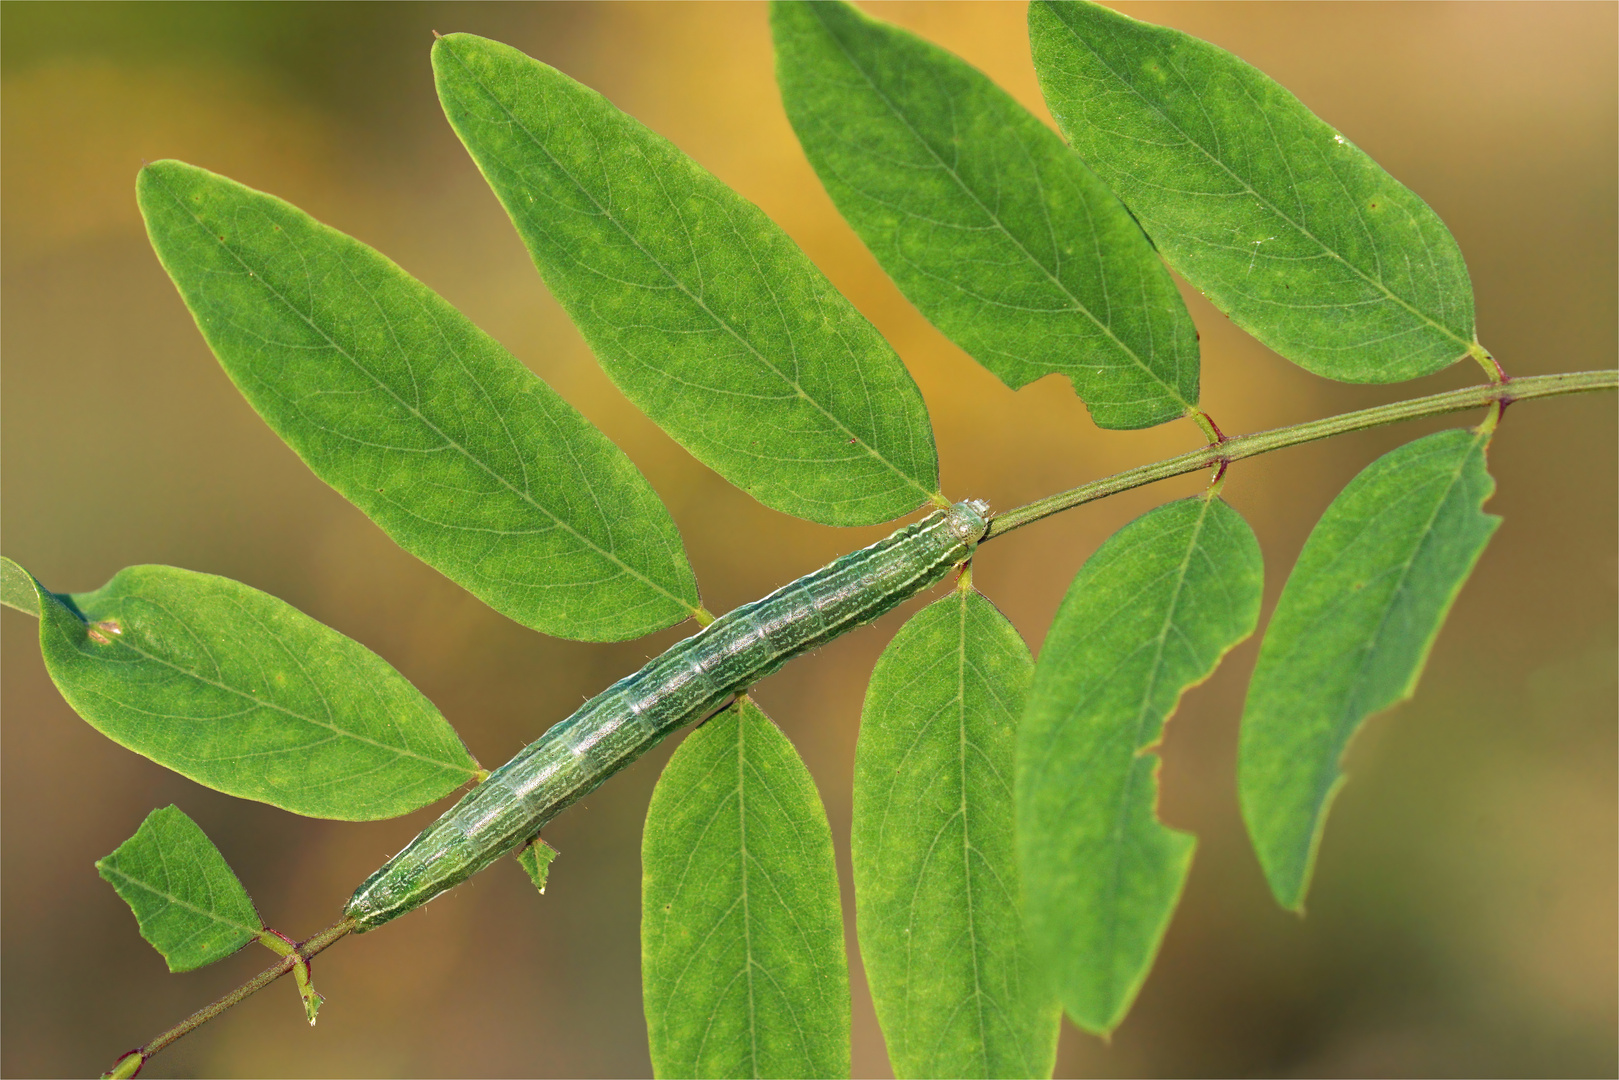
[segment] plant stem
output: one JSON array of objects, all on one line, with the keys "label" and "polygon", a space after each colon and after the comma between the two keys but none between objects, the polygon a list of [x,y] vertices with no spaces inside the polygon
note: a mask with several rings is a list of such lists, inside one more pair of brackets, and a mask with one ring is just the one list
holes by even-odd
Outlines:
[{"label": "plant stem", "polygon": [[165,1047],[274,982],[351,932],[355,924],[351,918],[345,918],[296,945],[295,949],[249,981],[160,1034],[142,1046],[125,1054],[107,1075],[114,1077],[136,1076],[142,1066]]},{"label": "plant stem", "polygon": [[1619,388],[1619,370],[1602,370],[1517,378],[1384,405],[1283,428],[1232,437],[1191,452],[1110,476],[996,515],[983,540],[987,540],[1076,506],[1164,479],[1336,435],[1404,421],[1492,405],[1504,406],[1525,399]]},{"label": "plant stem", "polygon": [[[1232,461],[1352,431],[1474,408],[1494,405],[1493,418],[1510,403],[1524,399],[1619,388],[1619,371],[1605,370],[1513,379],[1404,401],[1283,428],[1225,438],[1203,412],[1193,416],[1215,441],[1205,448],[1111,476],[994,516],[985,536],[987,540],[1075,506],[1153,482],[1211,467],[1223,468]],[[353,931],[355,923],[348,917],[305,941],[254,978],[122,1058],[107,1076],[133,1077],[144,1063],[166,1046],[257,992]],[[701,609],[697,617],[706,625],[713,617]],[[965,571],[960,587],[968,587],[970,571]]]}]

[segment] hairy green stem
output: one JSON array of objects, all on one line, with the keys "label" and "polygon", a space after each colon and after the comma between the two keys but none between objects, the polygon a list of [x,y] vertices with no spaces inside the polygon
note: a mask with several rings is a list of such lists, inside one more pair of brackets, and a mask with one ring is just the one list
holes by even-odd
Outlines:
[{"label": "hairy green stem", "polygon": [[142,1046],[125,1054],[105,1076],[114,1078],[135,1077],[145,1063],[167,1046],[295,969],[351,932],[355,925],[353,919],[345,918],[300,943],[274,964],[249,981],[160,1034]]},{"label": "hairy green stem", "polygon": [[985,541],[1041,519],[1088,502],[1168,478],[1353,431],[1492,405],[1504,406],[1525,399],[1619,388],[1619,369],[1516,378],[1383,405],[1297,425],[1228,438],[1197,450],[1110,476],[996,515],[991,521]]}]

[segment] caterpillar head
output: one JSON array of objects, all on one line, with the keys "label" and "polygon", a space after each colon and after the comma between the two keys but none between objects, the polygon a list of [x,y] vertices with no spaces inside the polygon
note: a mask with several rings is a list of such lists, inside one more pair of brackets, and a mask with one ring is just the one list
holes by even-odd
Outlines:
[{"label": "caterpillar head", "polygon": [[952,532],[968,545],[975,544],[982,539],[988,528],[988,504],[981,500],[969,500],[954,504],[947,512],[947,519]]}]

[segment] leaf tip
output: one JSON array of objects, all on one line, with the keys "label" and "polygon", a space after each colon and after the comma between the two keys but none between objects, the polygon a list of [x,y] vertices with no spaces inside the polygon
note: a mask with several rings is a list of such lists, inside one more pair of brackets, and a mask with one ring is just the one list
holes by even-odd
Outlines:
[{"label": "leaf tip", "polygon": [[0,604],[36,617],[40,615],[40,594],[41,587],[29,572],[19,564],[8,558],[0,556]]},{"label": "leaf tip", "polygon": [[458,60],[462,58],[456,47],[460,45],[487,41],[475,35],[462,32],[453,32],[443,35],[434,30],[434,41],[432,46],[430,56],[436,74],[443,76],[439,68],[441,58],[453,57]]},{"label": "leaf tip", "polygon": [[540,896],[545,894],[551,862],[558,856],[559,852],[537,836],[533,841],[519,849],[516,858],[530,878]]},{"label": "leaf tip", "polygon": [[324,996],[310,986],[308,994],[303,997],[308,1024],[312,1027],[316,1026],[318,1013],[325,1000]]},{"label": "leaf tip", "polygon": [[154,161],[144,162],[137,174],[137,191],[142,194],[146,189],[184,171],[201,171],[177,159],[159,159]]},{"label": "leaf tip", "polygon": [[1260,852],[1268,884],[1278,905],[1302,918],[1305,913],[1305,902],[1315,869],[1331,808],[1349,778],[1340,768],[1317,808],[1302,848],[1295,846],[1289,852],[1285,844],[1270,853]]}]

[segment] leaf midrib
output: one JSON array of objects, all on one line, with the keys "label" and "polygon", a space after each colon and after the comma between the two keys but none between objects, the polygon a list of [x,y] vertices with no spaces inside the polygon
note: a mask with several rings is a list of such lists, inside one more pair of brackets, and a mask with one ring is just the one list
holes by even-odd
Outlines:
[{"label": "leaf midrib", "polygon": [[747,835],[746,776],[746,739],[747,717],[745,709],[737,709],[736,781],[738,822],[738,857],[741,873],[739,902],[744,933],[744,967],[746,974],[749,1044],[749,1075],[758,1076],[757,1016],[753,972],[755,961],[753,950],[749,886],[749,865]]},{"label": "leaf midrib", "polygon": [[[1184,588],[1192,559],[1197,550],[1213,499],[1204,496],[1182,559],[1176,570],[1176,579],[1155,644],[1153,659],[1146,678],[1141,703],[1135,719],[1130,758],[1115,817],[1114,836],[1119,835],[1129,811],[1130,799],[1137,777],[1136,760],[1148,749],[1142,745],[1142,733],[1148,721],[1153,695],[1162,664],[1163,650],[1170,629],[1174,623],[1180,596]],[[1119,920],[1110,916],[1106,921],[1109,999],[1108,1003],[1110,1015],[1117,1007],[1115,975]],[[1124,871],[1121,845],[1114,843],[1106,893],[1107,908],[1110,913],[1117,911]],[[1174,831],[1155,817],[1149,823],[1166,832]]]},{"label": "leaf midrib", "polygon": [[[1409,696],[1409,687],[1404,687],[1387,703],[1362,710],[1359,717],[1352,716],[1360,702],[1359,695],[1378,643],[1386,628],[1419,556],[1432,538],[1434,525],[1457,487],[1474,452],[1481,442],[1489,439],[1487,434],[1475,432],[1473,441],[1459,458],[1441,494],[1435,499],[1433,507],[1410,554],[1401,566],[1382,613],[1353,672],[1344,702],[1333,728],[1333,736],[1340,736],[1346,725],[1352,725],[1367,716]],[[1326,785],[1318,785],[1312,815],[1312,828],[1328,793],[1340,774],[1335,761]]]},{"label": "leaf midrib", "polygon": [[965,912],[968,949],[972,961],[973,983],[972,993],[977,1019],[979,1056],[983,1075],[991,1073],[988,1048],[988,1035],[984,1013],[984,994],[979,959],[980,943],[974,903],[971,832],[969,824],[967,753],[969,742],[967,734],[966,677],[967,594],[957,589],[958,611],[956,703],[958,727],[958,775],[960,787],[960,810],[962,821],[962,851],[963,881],[966,899]]},{"label": "leaf midrib", "polygon": [[794,390],[798,397],[810,405],[842,433],[849,436],[874,459],[927,499],[931,499],[935,493],[916,481],[813,397],[805,392],[798,379],[790,377],[779,368],[748,339],[717,314],[659,259],[644,247],[609,208],[603,206],[592,191],[577,180],[569,169],[554,155],[544,143],[489,87],[473,69],[450,47],[446,47],[447,53],[511,122],[574,186],[621,235],[718,327],[727,332],[761,364]]},{"label": "leaf midrib", "polygon": [[[228,243],[220,239],[185,202],[160,174],[153,172],[153,176],[210,240],[226,252],[255,280],[290,312],[321,337],[327,344],[451,449],[457,452],[576,540],[580,545],[617,566],[626,573],[667,598],[689,613],[696,612],[691,604],[628,564],[614,552],[603,548],[509,480],[441,429],[372,372],[310,317],[306,316],[263,275]],[[371,291],[363,286],[349,268],[342,252],[334,252],[334,256],[353,282],[374,302]],[[378,257],[405,273],[379,253]],[[314,221],[317,230],[330,228]]]},{"label": "leaf midrib", "polygon": [[[1087,50],[1113,78],[1148,109],[1157,115],[1172,129],[1236,182],[1260,204],[1367,283],[1373,286],[1385,296],[1434,329],[1462,345],[1464,354],[1473,344],[1393,292],[1379,280],[1371,277],[1341,254],[1320,240],[1308,229],[1297,223],[1272,202],[1263,196],[1221,159],[1210,152],[1112,67],[1102,55],[1088,45],[1065,19],[1057,15],[1057,21],[1076,43]],[[1184,72],[1172,65],[1166,64],[1185,82]],[[1196,90],[1186,89],[1196,97]]]},{"label": "leaf midrib", "polygon": [[[129,884],[139,888],[151,895],[215,923],[238,930],[251,938],[262,931],[262,926],[252,928],[225,917],[210,909],[200,908],[176,895],[158,888],[144,880],[133,876],[125,871],[116,863],[103,860],[98,869],[116,875]],[[176,945],[172,951],[179,951],[180,945]],[[151,913],[156,916],[162,911]],[[195,931],[190,937],[197,936]]]},{"label": "leaf midrib", "polygon": [[860,73],[872,91],[905,127],[941,168],[1030,263],[1069,301],[1073,308],[1086,317],[1099,329],[1128,357],[1131,362],[1166,391],[1174,401],[1189,410],[1195,407],[1186,401],[1177,388],[1168,384],[1132,349],[1117,337],[1110,326],[1103,322],[1028,250],[1021,240],[1003,224],[999,215],[989,209],[965,182],[956,170],[946,163],[933,147],[910,122],[906,116],[877,85],[821,17],[818,10],[813,6],[812,11],[856,71]]},{"label": "leaf midrib", "polygon": [[[410,758],[447,770],[464,773],[470,778],[477,770],[431,758],[404,748],[393,746],[301,713],[277,703],[263,700],[246,691],[222,682],[204,677],[165,658],[142,649],[131,640],[120,637],[119,644],[144,659],[188,678],[244,699],[258,707],[278,712],[317,727],[323,728],[342,738],[348,738],[401,757]],[[107,658],[77,650],[93,662],[105,663]],[[182,716],[154,713],[150,715],[167,715],[172,719],[188,719]],[[299,751],[295,748],[279,752],[293,755]],[[119,699],[113,698],[123,707],[130,707]]]}]

